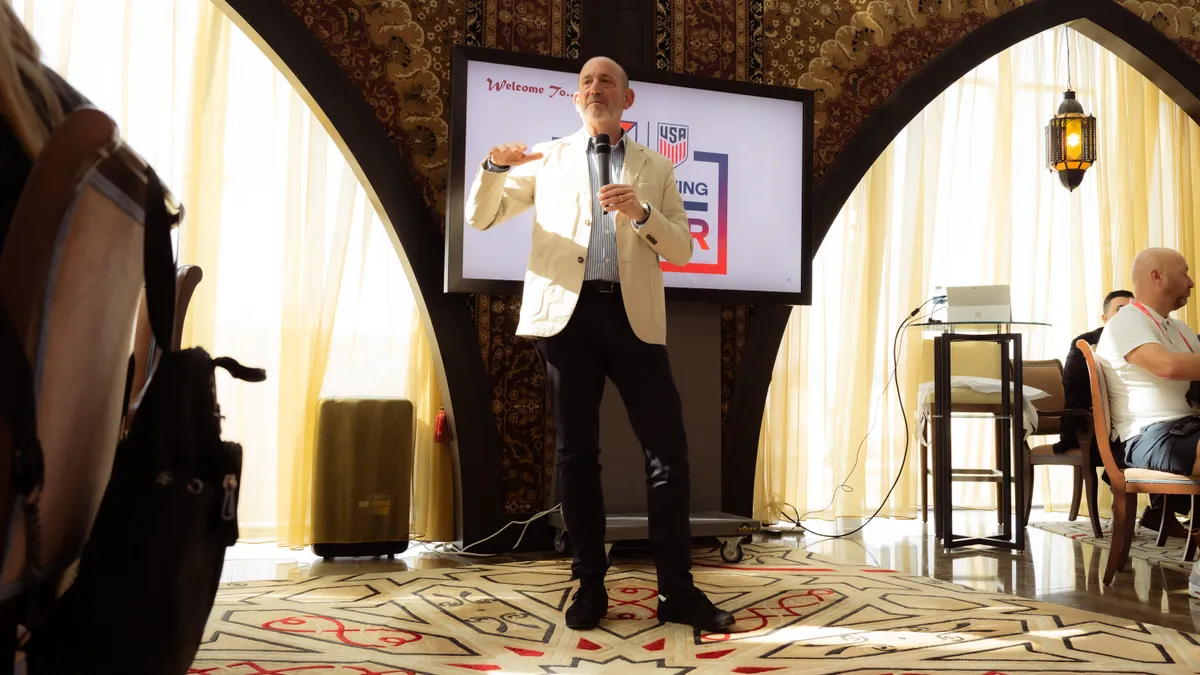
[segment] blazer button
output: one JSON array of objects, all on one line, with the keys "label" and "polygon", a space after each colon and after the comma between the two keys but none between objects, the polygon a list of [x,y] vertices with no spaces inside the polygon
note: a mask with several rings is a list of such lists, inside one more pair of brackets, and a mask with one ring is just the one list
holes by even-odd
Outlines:
[{"label": "blazer button", "polygon": [[584,263],[584,258],[582,257],[578,257],[577,260],[578,263]]},{"label": "blazer button", "polygon": [[591,221],[590,219],[586,219],[584,222],[584,223],[586,226],[590,226],[591,225]]}]

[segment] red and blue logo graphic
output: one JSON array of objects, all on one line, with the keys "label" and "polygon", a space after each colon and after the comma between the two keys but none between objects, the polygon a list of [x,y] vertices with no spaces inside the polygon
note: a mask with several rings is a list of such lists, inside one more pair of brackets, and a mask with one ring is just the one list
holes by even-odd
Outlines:
[{"label": "red and blue logo graphic", "polygon": [[621,125],[626,135],[636,142],[641,142],[639,135],[638,122],[626,121],[622,120]]},{"label": "red and blue logo graphic", "polygon": [[722,275],[727,273],[728,187],[729,154],[697,151],[691,154],[692,162],[685,168],[679,169],[689,158],[690,129],[687,125],[659,122],[656,127],[649,123],[622,120],[621,125],[626,135],[641,144],[640,129],[657,129],[657,136],[648,144],[673,163],[678,170],[676,174],[677,185],[683,200],[690,230],[695,241],[692,259],[686,266],[675,266],[665,261],[661,262],[662,271]]},{"label": "red and blue logo graphic", "polygon": [[657,151],[673,163],[676,168],[688,159],[688,141],[689,135],[687,126],[678,124],[664,123],[660,122],[658,126],[657,143]]},{"label": "red and blue logo graphic", "polygon": [[662,260],[661,267],[664,272],[676,272],[723,275],[727,273],[728,255],[728,186],[729,154],[695,151],[688,171],[675,174],[688,218],[688,224],[694,240],[693,256],[687,265],[677,266]]}]

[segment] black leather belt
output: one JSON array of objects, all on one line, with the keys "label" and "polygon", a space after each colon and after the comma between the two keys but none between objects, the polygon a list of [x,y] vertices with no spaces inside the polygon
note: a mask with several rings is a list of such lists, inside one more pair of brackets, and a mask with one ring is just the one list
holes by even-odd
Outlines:
[{"label": "black leather belt", "polygon": [[589,280],[583,282],[581,291],[592,291],[602,293],[615,293],[620,292],[620,286],[619,282],[600,280]]}]

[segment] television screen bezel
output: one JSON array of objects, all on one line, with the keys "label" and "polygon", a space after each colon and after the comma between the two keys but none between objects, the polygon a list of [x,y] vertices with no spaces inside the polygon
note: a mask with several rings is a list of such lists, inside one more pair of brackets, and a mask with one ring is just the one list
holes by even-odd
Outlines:
[{"label": "television screen bezel", "polygon": [[[523,281],[464,277],[462,268],[465,189],[464,178],[469,164],[473,172],[478,162],[464,157],[466,125],[467,67],[471,61],[572,73],[578,73],[585,60],[517,53],[480,47],[457,45],[452,50],[449,145],[448,149],[449,179],[446,194],[444,281],[444,292],[455,294],[483,293],[519,296],[523,289]],[[813,210],[812,199],[813,115],[814,93],[810,90],[656,71],[626,70],[632,82],[642,82],[792,101],[803,103],[803,136],[802,159],[801,212],[798,216],[801,235],[800,268],[802,289],[798,292],[727,289],[665,287],[665,296],[668,301],[794,305],[810,305],[812,294],[812,242]]]}]

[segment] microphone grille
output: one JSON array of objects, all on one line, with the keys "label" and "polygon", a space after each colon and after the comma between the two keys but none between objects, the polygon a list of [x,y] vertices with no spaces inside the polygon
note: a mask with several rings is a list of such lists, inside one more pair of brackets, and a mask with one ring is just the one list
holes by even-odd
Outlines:
[{"label": "microphone grille", "polygon": [[601,133],[596,136],[595,141],[595,147],[598,149],[609,149],[610,143],[609,135]]}]

